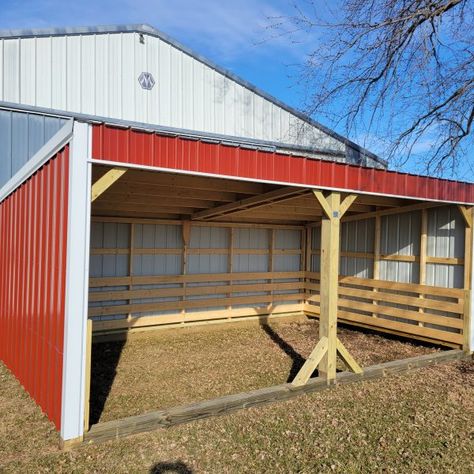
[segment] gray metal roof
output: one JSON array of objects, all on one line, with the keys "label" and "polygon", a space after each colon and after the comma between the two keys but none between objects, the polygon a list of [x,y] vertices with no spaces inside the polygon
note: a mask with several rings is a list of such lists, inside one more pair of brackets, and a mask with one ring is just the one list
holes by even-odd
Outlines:
[{"label": "gray metal roof", "polygon": [[40,37],[61,36],[84,35],[126,33],[134,32],[135,33],[151,35],[164,41],[225,76],[257,94],[281,108],[303,120],[330,136],[338,140],[356,152],[378,163],[384,167],[387,167],[387,162],[376,155],[309,117],[300,111],[286,104],[243,79],[227,69],[221,67],[187,47],[178,42],[166,34],[147,24],[133,24],[131,25],[110,25],[87,27],[68,27],[37,29],[12,29],[0,30],[0,38],[17,38]]}]

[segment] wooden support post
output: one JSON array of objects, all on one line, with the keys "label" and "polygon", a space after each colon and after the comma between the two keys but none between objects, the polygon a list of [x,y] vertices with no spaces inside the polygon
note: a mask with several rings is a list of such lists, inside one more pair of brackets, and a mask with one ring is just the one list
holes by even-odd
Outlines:
[{"label": "wooden support post", "polygon": [[[227,270],[229,275],[231,275],[233,271],[233,258],[234,254],[233,250],[234,244],[234,227],[230,227],[229,230],[229,244],[228,261]],[[227,295],[228,298],[232,297],[232,288],[233,282],[231,279],[229,282],[230,290],[230,291]],[[232,305],[228,305],[227,308],[229,316],[228,319],[231,319],[232,315]]]},{"label": "wooden support post", "polygon": [[88,319],[87,322],[86,345],[86,353],[85,362],[86,366],[85,379],[85,390],[84,413],[84,432],[87,432],[89,430],[90,422],[90,402],[91,380],[91,374],[92,352],[92,335],[93,323],[91,319]]},{"label": "wooden support post", "polygon": [[[275,236],[275,231],[272,227],[272,229],[269,229],[269,251],[268,270],[269,272],[273,272],[274,264],[274,258]],[[269,304],[269,313],[273,312],[272,311],[273,305],[274,307],[273,291],[270,291],[271,299],[271,300]],[[267,281],[272,284],[273,284],[273,279]]]},{"label": "wooden support post", "polygon": [[326,377],[328,381],[336,379],[336,358],[338,291],[338,281],[340,238],[340,193],[333,192],[328,196],[327,203],[328,210],[324,207],[327,217],[322,219],[321,236],[321,254],[320,307],[320,338],[328,337],[328,350],[326,355],[322,359],[319,368],[319,373],[321,377]]},{"label": "wooden support post", "polygon": [[121,168],[113,168],[96,181],[92,186],[91,195],[91,202],[93,202],[109,188],[122,176],[126,173],[127,169]]},{"label": "wooden support post", "polygon": [[[420,245],[420,250],[419,273],[419,285],[426,285],[426,274],[427,252],[427,236],[428,218],[427,209],[421,209],[421,222]],[[419,294],[419,299],[424,299],[424,294]],[[419,313],[424,313],[424,308],[419,308]],[[422,327],[425,325],[422,321],[417,324]]]},{"label": "wooden support post", "polygon": [[[188,271],[188,249],[191,229],[191,225],[190,221],[183,221],[182,228],[183,247],[182,260],[182,275],[186,275]],[[186,299],[186,282],[182,283],[184,292],[182,298],[184,302]],[[186,311],[184,308],[180,311],[183,317],[183,322],[184,324],[185,315]]]},{"label": "wooden support post", "polygon": [[[132,277],[133,275],[133,269],[134,251],[135,229],[135,225],[133,222],[129,224],[130,226],[130,238],[129,259],[129,276]],[[129,291],[133,291],[133,286],[131,283],[129,286]],[[133,314],[129,313],[128,314],[128,319],[130,322],[132,315]],[[133,304],[133,300],[129,300],[129,305]]]},{"label": "wooden support post", "polygon": [[[296,386],[306,384],[314,370],[319,366],[319,376],[325,378],[329,384],[336,379],[336,363],[338,347],[337,330],[339,258],[340,254],[340,224],[341,218],[358,196],[349,195],[341,203],[341,196],[339,192],[331,192],[326,198],[321,191],[313,191],[325,214],[322,219],[321,232],[320,310],[319,329],[320,340],[316,347],[297,375],[292,383]],[[360,369],[341,343],[338,344],[342,351],[342,356],[347,365],[352,369]]]},{"label": "wooden support post", "polygon": [[472,274],[472,241],[473,237],[472,233],[473,221],[473,207],[468,207],[459,205],[458,207],[465,221],[465,241],[464,264],[464,294],[463,331],[463,349],[467,352],[472,352],[473,348],[470,345],[470,335],[472,322],[471,319],[471,296]]},{"label": "wooden support post", "polygon": [[[381,246],[381,215],[375,216],[374,235],[374,251],[373,274],[373,280],[380,280],[380,262],[381,250],[380,252]],[[372,303],[376,306],[378,305],[378,301],[374,300]],[[374,317],[378,317],[378,313],[373,313],[372,316]],[[372,289],[375,293],[379,291],[377,288]]]}]

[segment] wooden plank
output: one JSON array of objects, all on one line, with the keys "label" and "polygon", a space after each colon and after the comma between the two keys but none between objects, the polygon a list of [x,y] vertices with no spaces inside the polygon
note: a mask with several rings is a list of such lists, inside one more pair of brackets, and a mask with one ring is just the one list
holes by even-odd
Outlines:
[{"label": "wooden plank", "polygon": [[270,291],[293,290],[299,290],[304,291],[305,287],[304,282],[294,282],[274,283],[276,282],[252,284],[240,284],[232,286],[228,284],[222,285],[216,285],[179,288],[138,289],[130,290],[116,290],[96,292],[89,293],[89,302],[101,302],[113,300],[115,301],[131,299],[159,298],[204,295],[228,294],[235,292],[257,292]]},{"label": "wooden plank", "polygon": [[452,342],[458,344],[463,344],[463,335],[451,332],[419,326],[412,324],[389,320],[384,318],[373,318],[369,316],[359,314],[348,311],[338,311],[339,317],[342,320],[358,322],[369,324],[375,327],[383,327],[410,334],[419,335],[442,341]]},{"label": "wooden plank", "polygon": [[203,211],[197,212],[192,215],[192,220],[212,219],[212,218],[232,215],[238,211],[256,209],[271,203],[284,201],[287,198],[306,193],[308,193],[308,190],[304,188],[284,187],[232,203],[222,205],[209,209]]},{"label": "wooden plank", "polygon": [[[421,285],[409,283],[402,283],[385,280],[378,280],[366,279],[358,277],[340,276],[338,281],[342,284],[348,284],[358,286],[364,286],[373,287],[396,291],[400,291],[418,293],[422,293],[455,298],[460,299],[464,298],[464,292],[462,289],[438,287],[437,286]],[[306,272],[306,278],[318,280],[320,279],[320,274],[315,272]]]},{"label": "wooden plank", "polygon": [[[209,310],[186,313],[185,321],[189,326],[193,323],[198,322],[202,324],[206,322],[215,322],[221,320],[227,320],[231,317],[233,321],[240,320],[252,320],[252,318],[267,318],[274,315],[289,314],[302,314],[303,304],[299,303],[297,304],[281,304],[268,307],[256,307],[236,308],[217,310]],[[130,320],[124,319],[116,320],[94,321],[93,327],[94,333],[101,332],[132,330],[157,327],[162,326],[170,327],[174,324],[179,324],[182,326],[184,316],[180,313],[142,316],[134,316]]]},{"label": "wooden plank", "polygon": [[377,216],[382,216],[398,214],[411,212],[418,211],[422,209],[427,209],[441,206],[446,205],[445,203],[427,202],[417,202],[417,203],[399,207],[395,208],[385,209],[356,215],[346,216],[342,221],[347,222],[358,220],[373,218]]},{"label": "wooden plank", "polygon": [[[193,221],[192,225],[195,226],[218,227],[243,228],[264,228],[287,229],[292,229],[296,230],[304,228],[302,225],[277,224],[263,223],[259,224],[253,223],[231,222],[207,222]],[[103,216],[95,215],[91,218],[93,222],[108,222],[125,223],[148,224],[152,225],[155,224],[182,225],[182,219],[161,219],[129,217]]]},{"label": "wooden plank", "polygon": [[[241,409],[290,399],[304,394],[322,391],[334,386],[333,384],[329,385],[323,377],[310,379],[305,385],[297,386],[288,383],[237,394],[229,395],[192,404],[130,417],[95,425],[85,435],[84,444],[96,444],[137,434],[155,430],[206,418],[231,413]],[[360,374],[345,372],[337,374],[337,384],[342,385],[367,380],[372,380],[393,375],[399,375],[420,368],[462,359],[467,357],[463,351],[457,350],[452,350],[380,364],[365,368],[364,373]]]},{"label": "wooden plank", "polygon": [[91,196],[91,202],[93,202],[109,188],[122,176],[127,172],[127,168],[113,168],[108,171],[92,185]]},{"label": "wooden plank", "polygon": [[348,368],[348,369],[357,374],[363,373],[362,369],[342,343],[338,337],[337,339],[337,351],[343,361]]},{"label": "wooden plank", "polygon": [[200,274],[184,275],[141,276],[113,277],[107,277],[89,278],[89,284],[91,288],[113,286],[139,285],[164,284],[176,284],[184,282],[193,283],[219,281],[233,281],[270,279],[300,279],[305,277],[305,272],[301,271],[295,272],[274,272],[268,275],[268,272],[249,272],[227,273]]},{"label": "wooden plank", "polygon": [[[256,295],[256,296],[212,298],[195,300],[162,302],[120,305],[97,307],[89,308],[89,317],[130,313],[137,313],[153,311],[162,311],[185,308],[218,307],[230,305],[251,304],[261,304],[271,302],[271,295]],[[305,299],[305,293],[295,293],[293,294],[282,294],[277,298],[281,301],[297,301]]]},{"label": "wooden plank", "polygon": [[328,349],[328,338],[323,335],[315,347],[294,379],[291,383],[295,386],[300,386],[306,384],[317,367],[323,358],[326,354]]}]

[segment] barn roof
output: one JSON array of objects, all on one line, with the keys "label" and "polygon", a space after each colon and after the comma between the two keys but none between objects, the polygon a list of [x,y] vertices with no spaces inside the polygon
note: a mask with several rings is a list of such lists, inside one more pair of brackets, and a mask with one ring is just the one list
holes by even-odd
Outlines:
[{"label": "barn roof", "polygon": [[162,40],[242,86],[258,95],[331,137],[339,141],[355,152],[372,160],[382,167],[387,168],[387,162],[368,150],[334,131],[315,120],[264,91],[227,69],[220,66],[172,38],[165,33],[147,24],[131,24],[127,25],[113,25],[78,27],[68,27],[37,29],[12,29],[0,30],[0,39],[29,38],[43,37],[66,36],[98,35],[103,34],[134,33],[153,36]]}]

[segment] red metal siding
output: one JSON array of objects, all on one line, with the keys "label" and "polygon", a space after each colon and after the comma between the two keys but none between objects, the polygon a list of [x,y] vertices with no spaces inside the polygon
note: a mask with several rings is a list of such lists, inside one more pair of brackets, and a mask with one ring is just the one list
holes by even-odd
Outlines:
[{"label": "red metal siding", "polygon": [[65,307],[66,258],[68,207],[68,146],[39,170],[0,204],[0,358],[60,430],[61,419],[63,350]]},{"label": "red metal siding", "polygon": [[204,173],[255,180],[275,181],[291,184],[337,189],[421,199],[466,203],[474,203],[474,184],[459,182],[363,167],[272,152],[267,152],[217,144],[177,137],[165,136],[137,130],[121,129],[105,125],[93,125],[93,159],[103,160],[194,172]]}]

